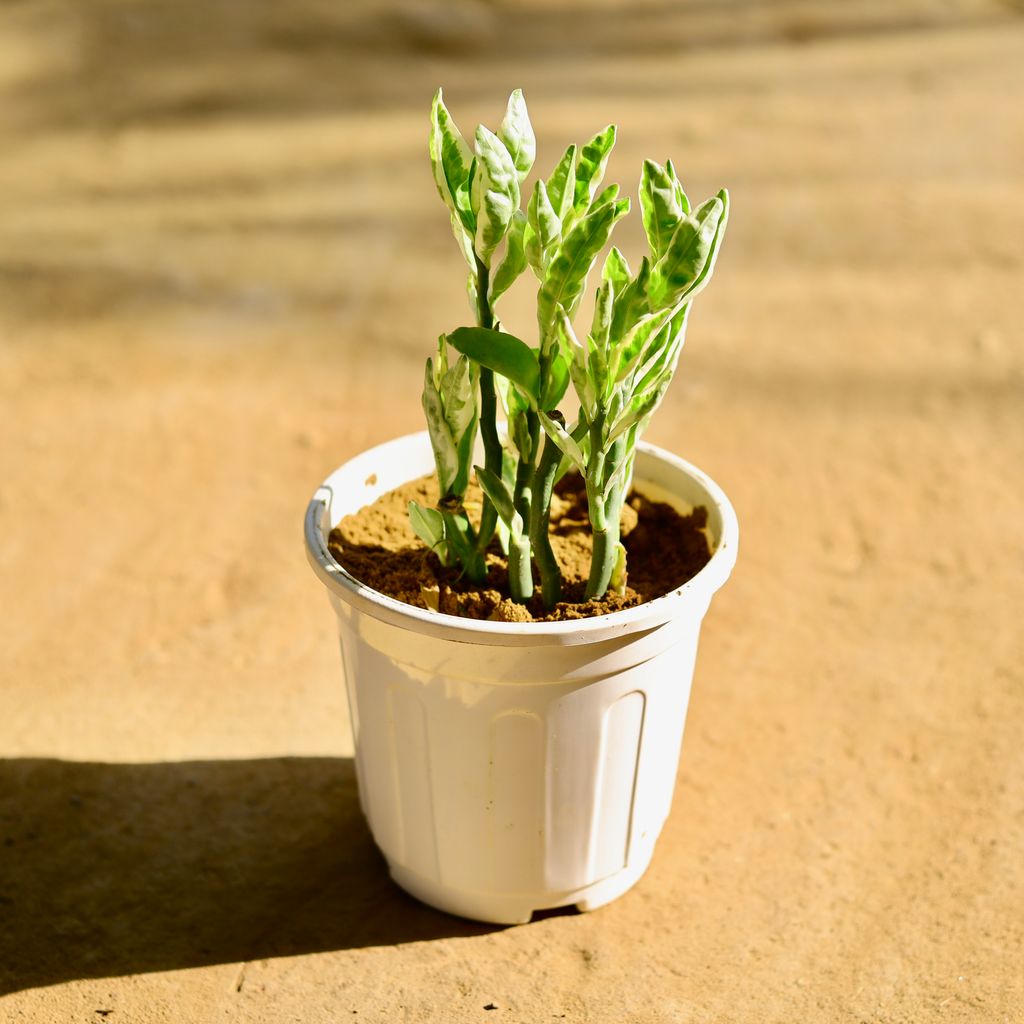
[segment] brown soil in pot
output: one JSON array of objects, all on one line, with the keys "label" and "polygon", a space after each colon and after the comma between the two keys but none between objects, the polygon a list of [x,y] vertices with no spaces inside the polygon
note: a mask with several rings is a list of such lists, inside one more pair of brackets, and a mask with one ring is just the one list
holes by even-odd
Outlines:
[{"label": "brown soil in pot", "polygon": [[[518,605],[509,598],[506,560],[496,541],[487,555],[488,579],[485,585],[470,584],[460,578],[457,570],[443,568],[435,555],[423,546],[409,525],[407,510],[409,500],[432,506],[437,500],[436,480],[427,476],[382,495],[376,502],[341,520],[328,537],[330,552],[353,576],[379,592],[415,606],[428,608],[432,602],[441,612],[468,618],[507,621],[552,621],[583,618],[625,609],[666,594],[691,578],[709,561],[710,553],[706,534],[707,510],[701,506],[685,517],[669,505],[651,501],[635,491],[631,493],[622,514],[622,539],[627,551],[628,580],[624,595],[609,593],[599,600],[583,600],[590,563],[591,543],[584,484],[577,473],[559,482],[552,503],[552,546],[563,571],[565,600],[546,613],[538,592],[528,606]],[[472,490],[466,503],[471,515],[479,507],[480,491]]]}]

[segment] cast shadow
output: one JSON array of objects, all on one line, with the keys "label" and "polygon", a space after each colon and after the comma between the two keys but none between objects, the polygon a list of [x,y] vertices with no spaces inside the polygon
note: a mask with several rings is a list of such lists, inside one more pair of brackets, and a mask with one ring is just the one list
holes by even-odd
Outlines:
[{"label": "cast shadow", "polygon": [[277,758],[256,760],[123,764],[80,763],[46,759],[0,760],[0,994],[67,981],[483,933],[494,929],[432,910],[407,896],[392,883],[359,809],[353,764],[349,758]]}]

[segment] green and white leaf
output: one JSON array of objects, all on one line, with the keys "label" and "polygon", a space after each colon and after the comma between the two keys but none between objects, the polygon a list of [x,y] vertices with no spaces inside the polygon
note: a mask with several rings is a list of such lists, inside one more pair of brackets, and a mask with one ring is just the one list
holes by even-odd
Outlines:
[{"label": "green and white leaf", "polygon": [[612,443],[626,431],[636,426],[638,435],[643,431],[662,400],[670,382],[671,374],[663,377],[652,391],[644,395],[642,399],[634,401],[613,424],[608,434],[608,444]]},{"label": "green and white leaf", "polygon": [[589,363],[587,348],[579,341],[571,322],[564,310],[559,308],[556,324],[557,334],[562,354],[566,357],[572,382],[582,407],[589,412],[594,412],[597,397]]},{"label": "green and white leaf", "polygon": [[674,314],[674,309],[667,309],[652,313],[646,314],[639,319],[620,342],[615,345],[612,360],[613,376],[617,383],[627,379],[640,363],[649,356],[649,349],[652,343],[657,343],[661,333]]},{"label": "green and white leaf", "polygon": [[546,182],[546,190],[552,206],[560,221],[564,223],[573,209],[573,204],[576,176],[577,147],[573,144],[568,147]]},{"label": "green and white leaf", "polygon": [[505,145],[496,135],[484,126],[479,125],[475,136],[477,164],[472,183],[472,208],[476,218],[475,250],[482,262],[489,266],[492,254],[509,229],[514,211],[519,208],[520,194],[517,170]]},{"label": "green and white leaf", "polygon": [[539,416],[543,427],[546,433],[577,468],[583,473],[586,463],[584,453],[578,444],[563,426],[544,412],[540,412]]},{"label": "green and white leaf", "polygon": [[513,212],[513,218],[506,237],[506,253],[491,281],[489,296],[492,307],[500,296],[504,294],[515,280],[521,275],[527,264],[524,248],[527,223],[526,215],[518,209]]},{"label": "green and white leaf", "polygon": [[536,154],[536,142],[522,90],[517,88],[510,96],[505,116],[499,128],[498,135],[511,156],[520,183],[525,179],[533,165]]},{"label": "green and white leaf", "polygon": [[606,258],[602,271],[602,280],[611,282],[615,297],[619,294],[630,280],[631,276],[630,268],[624,256],[616,246],[612,246]]},{"label": "green and white leaf", "polygon": [[686,216],[691,212],[691,205],[675,169],[672,161],[670,158],[666,163],[666,171],[672,180],[675,198],[678,205]]},{"label": "green and white leaf", "polygon": [[563,308],[571,317],[583,294],[587,277],[595,259],[607,242],[616,222],[629,212],[629,199],[616,201],[588,214],[575,224],[564,239],[547,273],[537,298],[538,318],[542,342],[553,326],[558,308]]},{"label": "green and white leaf", "polygon": [[575,178],[573,202],[573,207],[577,216],[582,215],[590,206],[603,178],[610,153],[615,143],[617,130],[615,124],[611,124],[599,132],[581,149]]},{"label": "green and white leaf", "polygon": [[459,476],[459,464],[457,446],[444,415],[444,408],[436,382],[433,361],[429,357],[426,362],[422,402],[435,461],[441,495],[449,495]]},{"label": "green and white leaf", "polygon": [[570,382],[570,362],[559,350],[555,352],[548,365],[546,374],[543,381],[539,403],[539,408],[546,411],[554,410],[563,398]]},{"label": "green and white leaf", "polygon": [[428,146],[435,183],[442,199],[472,237],[475,230],[475,221],[472,210],[469,192],[470,171],[473,160],[469,147],[444,104],[442,90],[438,89],[433,101],[431,111],[431,124]]},{"label": "green and white leaf", "polygon": [[706,201],[693,213],[680,222],[663,255],[652,268],[648,288],[648,298],[652,309],[676,305],[684,298],[692,298],[705,286],[711,275],[727,222],[728,214],[728,193],[723,189],[718,195]]},{"label": "green and white leaf", "polygon": [[657,262],[665,252],[680,223],[688,211],[680,206],[676,189],[678,184],[668,170],[653,160],[645,160],[642,169],[639,193],[643,224],[649,245],[652,261]]},{"label": "green and white leaf", "polygon": [[528,246],[527,257],[531,265],[542,280],[551,257],[561,238],[561,221],[552,204],[545,183],[537,181],[528,204],[528,223],[532,230]]},{"label": "green and white leaf", "polygon": [[618,198],[620,187],[617,183],[612,183],[602,190],[594,199],[590,205],[590,211],[595,210],[613,201]]},{"label": "green and white leaf", "polygon": [[512,495],[503,481],[493,473],[480,466],[474,466],[478,483],[495,508],[501,521],[508,527],[513,541],[518,541],[522,538],[523,530],[523,522],[521,516],[515,507]]},{"label": "green and white leaf", "polygon": [[459,437],[469,429],[476,417],[475,392],[475,374],[468,358],[461,354],[454,366],[447,369],[443,376],[439,390],[446,420],[454,437]]},{"label": "green and white leaf", "polygon": [[452,229],[460,250],[475,280],[477,273],[476,262],[473,247],[473,237],[464,227],[456,214],[452,213],[450,216]]},{"label": "green and white leaf", "polygon": [[408,505],[408,512],[412,528],[423,543],[436,554],[443,565],[447,567],[450,563],[450,552],[446,541],[443,516],[438,510],[422,506],[415,501],[410,501]]},{"label": "green and white leaf", "polygon": [[647,295],[647,291],[650,275],[650,263],[646,255],[642,260],[636,276],[626,283],[624,287],[616,291],[615,306],[611,331],[611,338],[622,338],[629,331],[639,318],[651,311]]},{"label": "green and white leaf", "polygon": [[614,308],[614,296],[612,283],[605,278],[597,289],[594,304],[594,311],[590,333],[590,338],[593,344],[603,353],[608,347],[611,324]]}]

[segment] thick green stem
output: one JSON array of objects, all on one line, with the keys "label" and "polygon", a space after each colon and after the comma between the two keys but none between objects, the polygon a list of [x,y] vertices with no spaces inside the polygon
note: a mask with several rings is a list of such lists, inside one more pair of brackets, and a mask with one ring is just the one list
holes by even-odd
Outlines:
[{"label": "thick green stem", "polygon": [[604,413],[600,412],[591,425],[591,451],[587,469],[588,508],[593,538],[593,553],[586,591],[586,598],[601,598],[607,590],[617,559],[620,534],[620,519],[623,496],[623,479],[609,490],[608,485],[626,454],[626,438],[621,436],[605,451],[603,447]]},{"label": "thick green stem", "polygon": [[524,604],[532,597],[534,588],[530,552],[530,543],[528,537],[521,537],[517,540],[510,538],[509,549],[509,587],[511,596],[514,602]]},{"label": "thick green stem", "polygon": [[[557,471],[561,460],[561,450],[550,437],[546,437],[544,447],[533,478],[529,526],[529,532],[534,558],[540,572],[544,604],[547,609],[553,608],[561,598],[562,584],[561,570],[555,557],[549,539],[550,504]],[[564,423],[564,418],[556,411],[550,415]]]},{"label": "thick green stem", "polygon": [[620,531],[620,525],[618,519],[609,519],[604,530],[593,530],[593,553],[590,572],[585,595],[588,599],[602,597],[606,592],[617,560]]},{"label": "thick green stem", "polygon": [[[480,429],[484,450],[484,466],[500,479],[502,472],[502,448],[497,428],[497,401],[493,371],[481,365],[480,370]],[[489,268],[477,257],[476,261],[478,278],[478,325],[492,330],[494,320],[489,298]],[[479,529],[477,535],[477,550],[482,556],[493,536],[497,525],[497,512],[490,500],[484,495]]]},{"label": "thick green stem", "polygon": [[537,457],[541,427],[539,417],[535,411],[528,410],[525,414],[530,442],[530,451],[528,459],[521,456],[517,465],[514,487],[514,503],[525,523],[529,523],[529,514],[531,495],[531,486]]}]

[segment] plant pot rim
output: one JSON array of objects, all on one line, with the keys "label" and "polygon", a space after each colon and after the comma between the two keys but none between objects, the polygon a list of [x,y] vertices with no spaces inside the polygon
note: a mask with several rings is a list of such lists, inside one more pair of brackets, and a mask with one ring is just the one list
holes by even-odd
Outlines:
[{"label": "plant pot rim", "polygon": [[[556,646],[592,643],[658,627],[676,616],[684,607],[694,601],[706,603],[728,578],[737,558],[739,531],[736,514],[724,491],[699,468],[658,446],[640,440],[637,453],[662,461],[691,478],[706,493],[703,503],[716,509],[722,530],[708,563],[688,581],[665,595],[623,610],[580,619],[546,622],[503,622],[469,619],[419,608],[383,594],[358,580],[334,559],[327,546],[329,528],[324,527],[334,493],[330,481],[354,461],[389,455],[388,449],[430,443],[426,430],[402,436],[368,449],[339,466],[317,490],[306,508],[304,532],[307,556],[312,567],[331,594],[376,619],[404,629],[457,642],[496,646]],[[645,475],[638,473],[641,488]]]}]

